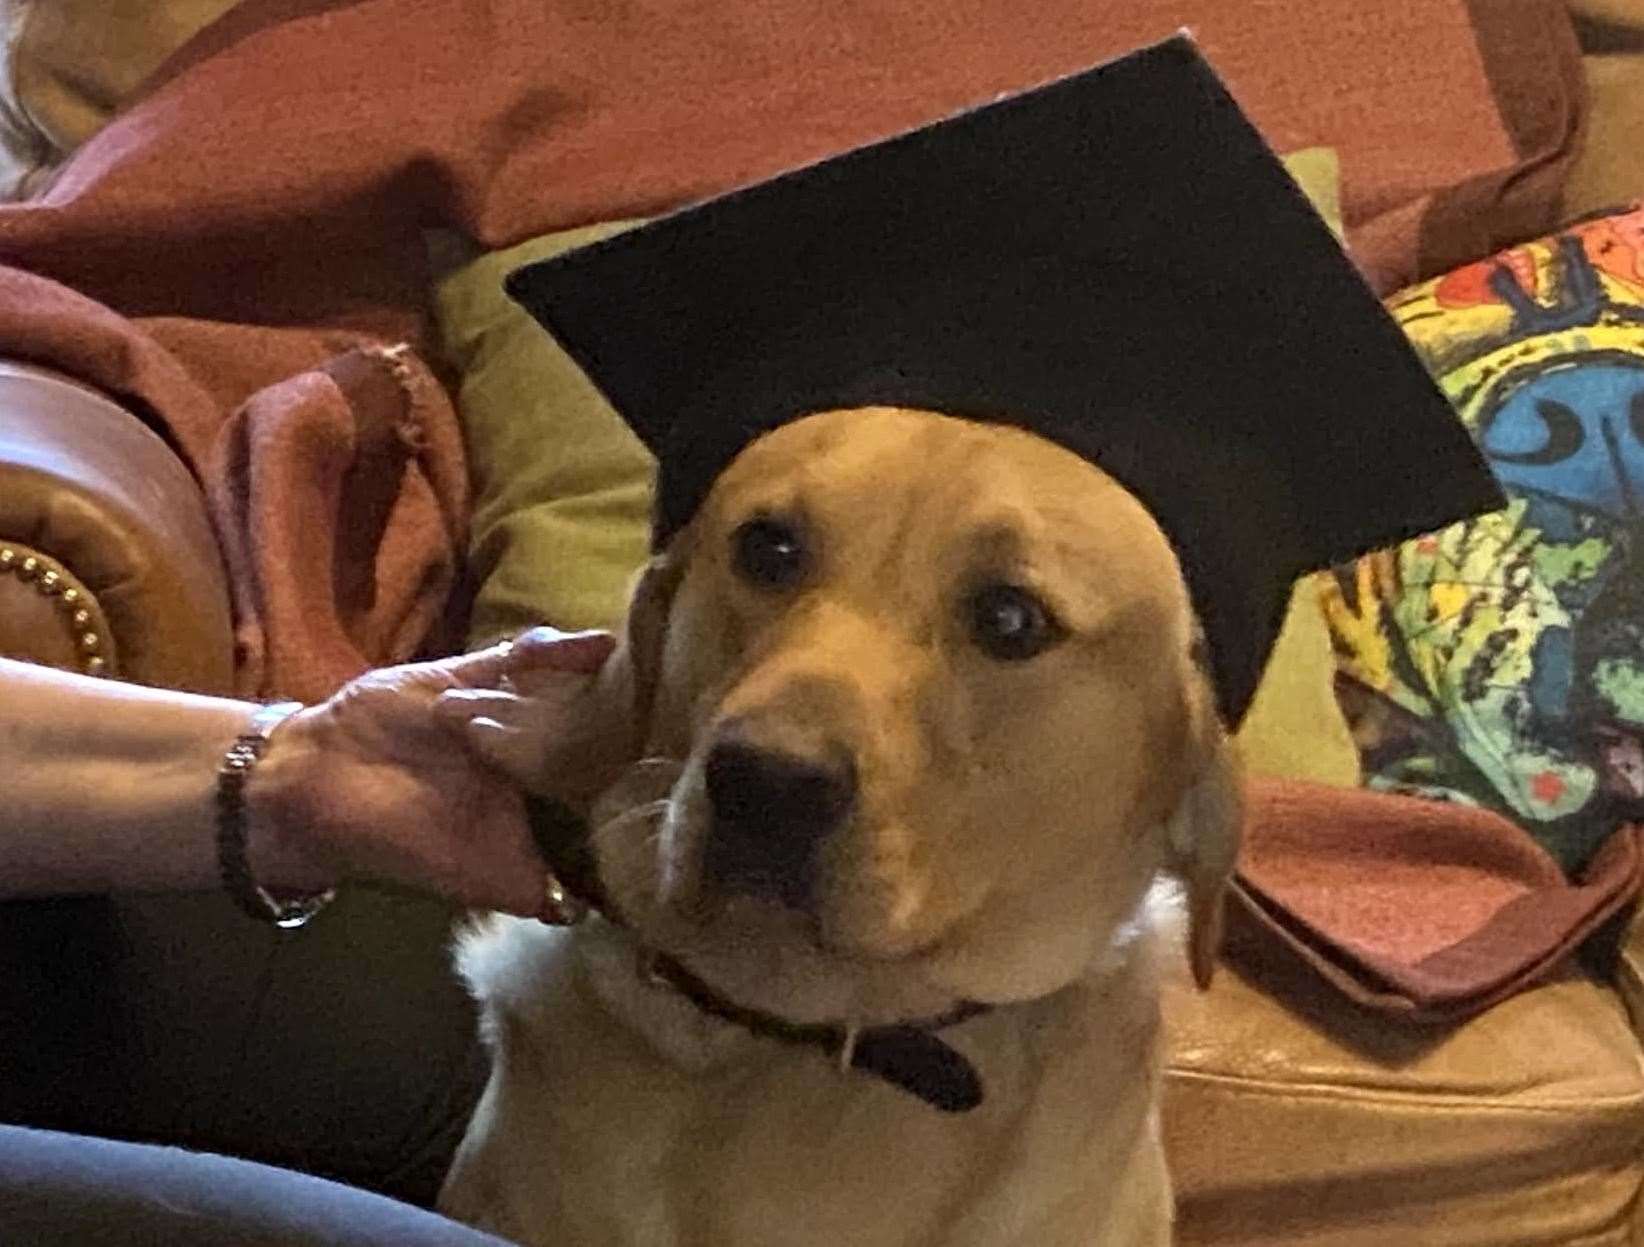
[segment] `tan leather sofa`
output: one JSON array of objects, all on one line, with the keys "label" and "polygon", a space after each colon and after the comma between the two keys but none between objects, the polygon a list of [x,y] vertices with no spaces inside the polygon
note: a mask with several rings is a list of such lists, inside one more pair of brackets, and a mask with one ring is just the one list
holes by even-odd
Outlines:
[{"label": "tan leather sofa", "polygon": [[[1239,956],[1237,947],[1210,993],[1177,992],[1167,1014],[1172,1033],[1165,1125],[1178,1183],[1182,1244],[1291,1244],[1323,1247],[1644,1244],[1644,923],[1634,919],[1549,983],[1515,997],[1461,1027],[1423,1030],[1356,1008],[1299,968]],[[1565,214],[1569,219],[1644,194],[1644,0],[1570,0],[1582,44],[1591,111],[1584,146],[1566,187]]]},{"label": "tan leather sofa", "polygon": [[1299,971],[1234,957],[1208,994],[1175,993],[1167,1013],[1172,1036],[1164,1122],[1179,1188],[1182,1244],[1433,1245],[1644,1244],[1640,1191],[1644,1178],[1644,1072],[1637,1016],[1641,938],[1635,929],[1614,964],[1598,969],[1571,964],[1557,979],[1511,999],[1462,1026],[1427,1032],[1358,1010]]},{"label": "tan leather sofa", "polygon": [[115,401],[67,378],[26,365],[0,362],[0,652],[101,675],[204,692],[227,692],[232,683],[233,653],[227,579],[198,484],[163,439]]},{"label": "tan leather sofa", "polygon": [[[1180,1193],[1181,1243],[1385,1247],[1644,1243],[1643,933],[1617,935],[1550,981],[1457,1028],[1423,1030],[1357,1009],[1299,967],[1241,955],[1236,931],[1232,959],[1210,992],[1172,995],[1166,1129]],[[229,688],[233,651],[226,580],[197,487],[163,440],[110,398],[27,366],[0,363],[0,653],[132,680],[214,692]],[[9,34],[10,85],[0,117],[12,184],[23,186],[96,125],[132,84],[193,29],[229,4],[94,0],[0,4],[0,22]],[[1603,105],[1569,194],[1571,214],[1644,187],[1644,2],[1585,0],[1571,5],[1582,14],[1594,97]],[[321,1168],[413,1198],[424,1198],[474,1083],[468,1073],[442,1083],[444,1099],[425,1121],[413,1178],[363,1148],[352,1161],[258,1137],[281,1117],[173,1132],[189,1141]],[[439,961],[439,915],[410,918],[365,901],[376,973],[391,943],[407,983]],[[354,1064],[334,1085],[357,1088],[364,1072],[357,1035],[326,1048],[289,1019],[283,1033],[306,1059]],[[200,1057],[163,1050],[182,1033],[151,1016],[143,1020],[155,1087]],[[469,1021],[453,993],[423,984],[406,992],[408,1010],[446,1015],[445,1034],[462,1036]],[[305,953],[266,963],[289,980],[316,973],[327,948],[319,931]],[[153,1116],[109,1114],[111,1132],[161,1134]],[[175,931],[127,912],[121,947],[137,935],[175,937]],[[455,1037],[436,1046],[447,1071],[472,1064]],[[52,1123],[97,1129],[96,1113],[79,1112]],[[157,972],[141,959],[120,964],[137,978]],[[207,929],[220,915],[198,910],[187,919]],[[23,1040],[0,1024],[0,1051]],[[330,1118],[315,1133],[350,1128]],[[20,1100],[0,1097],[0,1117]]]}]

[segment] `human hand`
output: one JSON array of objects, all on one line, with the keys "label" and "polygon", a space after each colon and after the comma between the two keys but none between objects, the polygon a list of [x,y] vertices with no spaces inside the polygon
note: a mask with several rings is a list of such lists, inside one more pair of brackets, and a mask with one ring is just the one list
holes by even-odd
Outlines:
[{"label": "human hand", "polygon": [[601,666],[596,679],[572,681],[538,665],[528,666],[497,682],[500,687],[461,687],[441,693],[435,711],[459,728],[472,749],[524,791],[550,796],[581,813],[620,776],[635,751],[632,691],[624,654]]},{"label": "human hand", "polygon": [[501,769],[465,743],[465,716],[444,699],[496,685],[536,691],[532,741],[538,777],[558,771],[557,752],[571,755],[565,765],[577,767],[587,732],[576,716],[615,642],[605,633],[566,634],[539,629],[474,654],[368,672],[325,701],[297,713],[274,732],[247,788],[252,873],[272,890],[315,891],[346,879],[388,882],[445,895],[467,905],[530,915],[543,912],[545,870],[528,831],[514,766]]}]

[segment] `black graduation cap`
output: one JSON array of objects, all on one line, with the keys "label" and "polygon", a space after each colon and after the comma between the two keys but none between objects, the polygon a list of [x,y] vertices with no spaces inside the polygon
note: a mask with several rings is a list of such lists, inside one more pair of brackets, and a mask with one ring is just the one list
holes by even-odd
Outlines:
[{"label": "black graduation cap", "polygon": [[700,506],[718,473],[759,433],[818,410],[883,404],[1019,425],[1075,451],[1121,481],[1149,507],[1177,550],[1207,633],[1223,717],[1236,724],[1252,698],[1298,575],[1504,504],[1486,467],[1398,329],[1185,34],[1099,67],[701,204],[609,240],[514,272],[507,290],[553,334],[660,460],[655,542],[664,543]]}]

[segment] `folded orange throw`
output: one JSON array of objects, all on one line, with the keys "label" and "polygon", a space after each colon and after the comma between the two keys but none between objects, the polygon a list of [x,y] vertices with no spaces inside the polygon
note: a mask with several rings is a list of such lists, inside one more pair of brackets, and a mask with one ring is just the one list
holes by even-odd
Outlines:
[{"label": "folded orange throw", "polygon": [[1256,948],[1269,952],[1274,941],[1298,955],[1336,987],[1364,1005],[1421,1022],[1453,1021],[1469,1016],[1538,981],[1636,896],[1644,879],[1644,828],[1620,827],[1593,858],[1580,882],[1569,882],[1553,859],[1524,831],[1495,813],[1468,806],[1297,782],[1256,780],[1249,791],[1244,847],[1232,899],[1244,925],[1262,935]]}]

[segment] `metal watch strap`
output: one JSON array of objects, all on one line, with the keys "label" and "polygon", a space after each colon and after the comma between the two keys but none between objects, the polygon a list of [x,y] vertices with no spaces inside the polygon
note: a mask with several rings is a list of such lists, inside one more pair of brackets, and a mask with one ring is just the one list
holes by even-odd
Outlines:
[{"label": "metal watch strap", "polygon": [[305,897],[286,899],[275,897],[254,880],[247,857],[246,783],[275,727],[304,706],[296,701],[262,706],[254,713],[248,725],[227,750],[218,771],[216,789],[217,841],[219,871],[226,891],[237,906],[251,918],[286,930],[303,926],[334,898],[334,888]]}]

